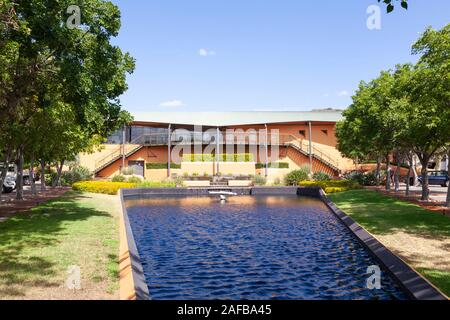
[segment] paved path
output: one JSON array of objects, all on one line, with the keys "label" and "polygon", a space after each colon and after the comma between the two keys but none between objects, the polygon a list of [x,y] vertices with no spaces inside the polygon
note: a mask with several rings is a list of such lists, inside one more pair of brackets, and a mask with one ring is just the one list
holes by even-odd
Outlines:
[{"label": "paved path", "polygon": [[32,195],[29,187],[24,187],[24,200],[21,201],[15,200],[16,194],[15,192],[8,194],[2,194],[0,201],[0,222],[4,221],[8,218],[18,213],[25,212],[32,208],[37,206],[42,203],[59,197],[71,189],[66,187],[60,188],[49,188],[45,191],[40,191],[40,186],[38,186],[38,195]]},{"label": "paved path", "polygon": [[390,194],[386,192],[384,187],[368,187],[368,189],[373,189],[377,190],[382,193],[395,198],[417,204],[424,208],[435,212],[439,212],[445,215],[450,216],[450,209],[445,207],[444,207],[446,200],[448,189],[449,188],[437,186],[430,186],[430,201],[424,202],[420,200],[421,198],[422,189],[421,186],[414,186],[410,187],[410,196],[406,197],[405,194],[406,188],[406,184],[400,184],[400,191],[395,193],[392,188]]}]

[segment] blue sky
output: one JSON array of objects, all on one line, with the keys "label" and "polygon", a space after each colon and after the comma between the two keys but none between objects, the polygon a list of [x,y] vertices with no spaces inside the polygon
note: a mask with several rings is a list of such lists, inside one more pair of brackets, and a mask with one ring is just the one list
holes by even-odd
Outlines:
[{"label": "blue sky", "polygon": [[113,41],[136,58],[136,72],[128,78],[129,90],[121,98],[123,108],[132,112],[167,111],[237,111],[308,110],[327,107],[346,108],[351,102],[351,95],[357,87],[360,80],[369,80],[377,76],[380,70],[392,68],[395,64],[416,60],[411,54],[411,45],[428,25],[438,29],[450,22],[450,0],[410,0],[410,9],[406,11],[397,6],[395,12],[387,15],[382,7],[381,30],[369,30],[365,24],[369,15],[365,12],[369,5],[377,4],[377,0],[331,0],[315,1],[293,0],[112,0],[120,7],[122,14],[122,28],[119,37]]}]

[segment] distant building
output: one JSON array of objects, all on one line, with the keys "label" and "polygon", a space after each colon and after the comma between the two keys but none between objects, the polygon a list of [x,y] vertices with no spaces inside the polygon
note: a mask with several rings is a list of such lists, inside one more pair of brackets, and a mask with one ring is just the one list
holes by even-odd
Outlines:
[{"label": "distant building", "polygon": [[[161,180],[171,177],[187,175],[254,175],[258,174],[265,175],[270,180],[280,179],[288,172],[309,164],[312,172],[323,172],[335,177],[352,167],[353,161],[343,157],[336,148],[337,143],[335,133],[336,122],[342,119],[342,112],[333,110],[311,112],[176,112],[136,114],[133,122],[107,139],[102,150],[96,153],[79,155],[81,164],[89,168],[100,178],[109,178],[120,173],[123,168],[133,168],[134,173],[150,180]],[[207,156],[199,158],[199,153]]]}]

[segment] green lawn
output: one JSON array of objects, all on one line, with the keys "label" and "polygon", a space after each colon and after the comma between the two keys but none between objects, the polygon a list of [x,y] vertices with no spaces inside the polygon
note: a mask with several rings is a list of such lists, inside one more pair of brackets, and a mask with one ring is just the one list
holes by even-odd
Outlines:
[{"label": "green lawn", "polygon": [[[386,244],[390,249],[398,253],[418,271],[450,297],[450,290],[450,218],[439,214],[431,212],[416,205],[391,198],[370,190],[357,190],[329,195],[330,199],[341,209],[363,226],[367,230],[382,241],[386,238],[392,246]],[[424,244],[423,248],[413,243],[407,243],[408,238],[416,240],[416,244]],[[433,250],[440,254],[433,254]],[[432,243],[434,247],[429,248]]]},{"label": "green lawn", "polygon": [[[16,216],[0,224],[0,298],[27,299],[101,299],[116,298],[118,286],[118,215],[119,209],[117,197],[104,195],[85,194],[74,192],[69,192],[65,196],[33,209],[29,213]],[[73,265],[81,267],[82,290],[75,292],[66,289],[65,284],[67,268]]]}]

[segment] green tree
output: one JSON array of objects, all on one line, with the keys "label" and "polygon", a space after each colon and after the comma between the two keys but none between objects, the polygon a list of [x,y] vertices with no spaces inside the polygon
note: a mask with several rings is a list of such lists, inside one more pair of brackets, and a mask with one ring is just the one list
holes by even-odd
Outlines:
[{"label": "green tree", "polygon": [[[387,12],[389,13],[395,10],[395,1],[393,0],[378,0],[379,3],[383,2],[386,6]],[[397,3],[400,2],[401,7],[407,10],[408,8],[408,0],[396,0]]]},{"label": "green tree", "polygon": [[419,61],[412,72],[410,81],[405,84],[404,89],[409,99],[408,117],[409,137],[419,158],[422,165],[423,185],[422,200],[429,200],[428,175],[427,167],[430,160],[437,152],[450,144],[450,23],[441,30],[434,30],[429,27],[413,46],[413,54],[421,55]]},{"label": "green tree", "polygon": [[[65,106],[69,116],[74,115],[74,124],[80,128],[83,137],[106,136],[130,118],[129,114],[121,110],[119,96],[127,89],[126,75],[134,70],[134,60],[111,43],[111,37],[117,36],[120,26],[120,13],[117,7],[107,0],[81,0],[77,1],[81,11],[81,25],[77,28],[69,28],[65,23],[68,17],[66,10],[74,2],[67,0],[32,0],[28,1],[0,0],[7,7],[12,10],[8,11],[17,25],[2,23],[1,40],[4,45],[0,49],[0,136],[14,131],[11,148],[17,151],[17,159],[22,159],[30,142],[29,130],[21,130],[38,115],[48,116],[53,112],[42,112],[61,104]],[[19,184],[17,198],[21,198],[21,185]],[[37,118],[48,124],[50,119]],[[36,143],[49,144],[49,139]],[[5,10],[1,10],[2,18]]]}]

